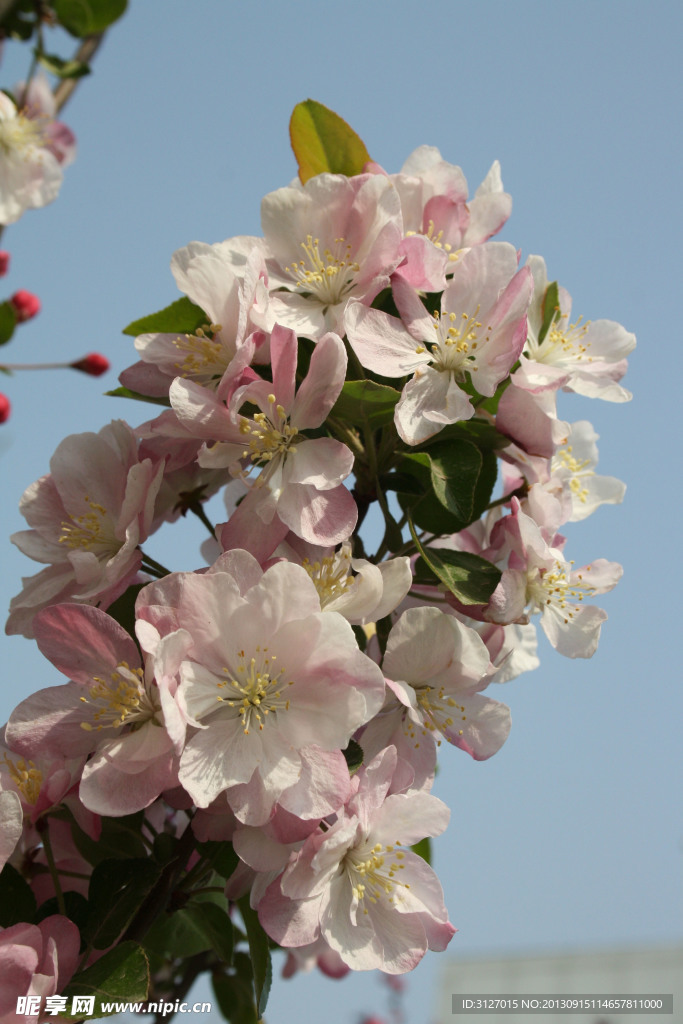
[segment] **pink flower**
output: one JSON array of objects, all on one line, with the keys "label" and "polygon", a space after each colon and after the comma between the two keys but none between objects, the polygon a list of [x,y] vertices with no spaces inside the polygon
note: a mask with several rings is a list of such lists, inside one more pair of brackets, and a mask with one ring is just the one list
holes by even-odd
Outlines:
[{"label": "pink flower", "polygon": [[35,576],[24,580],[24,589],[12,600],[6,632],[32,635],[32,618],[39,609],[51,604],[68,601],[109,604],[136,575],[141,565],[140,545],[150,533],[155,499],[163,474],[163,464],[138,459],[136,441],[130,427],[119,419],[98,432],[72,435],[60,443],[51,460],[51,473],[37,481],[26,490],[20,502],[20,509],[31,529],[14,534],[10,540],[26,555],[49,566]]},{"label": "pink flower", "polygon": [[[115,621],[99,609],[67,604],[46,609],[36,616],[34,625],[39,648],[71,680],[68,684],[41,690],[20,703],[9,718],[5,738],[12,749],[25,757],[92,755],[83,769],[79,797],[87,809],[104,815],[124,815],[149,806],[162,790],[176,785],[172,731],[182,742],[183,728],[164,674],[159,686],[142,666],[135,643]],[[174,637],[166,640],[166,649],[173,647]],[[166,675],[173,676],[178,658]],[[181,639],[177,649],[184,650]],[[164,728],[168,717],[170,729]]]},{"label": "pink flower", "polygon": [[[19,923],[0,931],[0,1024],[36,1024],[40,1010],[45,1007],[45,999],[59,993],[68,983],[77,968],[80,943],[79,928],[64,916],[54,915],[44,919],[38,925]],[[23,1013],[17,1014],[18,998],[34,996],[35,1011],[32,1006]]]},{"label": "pink flower", "polygon": [[[179,780],[199,807],[207,807],[223,790],[239,818],[250,825],[267,822],[277,801],[298,782],[302,772],[303,755],[312,744],[324,751],[337,753],[347,745],[351,735],[381,707],[385,684],[379,668],[359,651],[350,625],[339,614],[321,611],[317,591],[303,568],[281,561],[263,573],[255,560],[245,552],[229,551],[208,573],[172,575],[147,587],[137,613],[164,633],[180,628],[192,641],[180,666],[178,700],[195,732],[189,735],[180,762]],[[300,817],[305,809],[306,793],[291,809]]]},{"label": "pink flower", "polygon": [[[271,339],[272,383],[247,375],[247,383],[233,391],[227,404],[193,382],[177,379],[170,388],[172,407],[186,431],[215,440],[198,455],[201,467],[237,466],[239,459],[249,459],[253,466],[262,467],[259,477],[222,532],[223,547],[242,547],[254,550],[250,535],[257,533],[256,542],[262,543],[264,534],[276,533],[269,554],[289,530],[313,544],[334,545],[349,536],[358,517],[354,500],[342,483],[353,469],[353,454],[342,442],[328,437],[308,438],[301,432],[321,426],[342,390],[346,367],[346,353],[341,339],[333,333],[323,336],[314,350],[307,375],[296,390],[297,337],[293,332],[276,324]],[[245,402],[261,410],[249,417],[238,413]]]},{"label": "pink flower", "polygon": [[532,290],[531,274],[527,268],[517,271],[517,255],[510,243],[494,242],[467,250],[454,265],[453,279],[442,295],[441,312],[428,313],[414,289],[399,279],[394,282],[394,293],[402,321],[357,303],[350,303],[345,318],[347,336],[362,364],[375,373],[391,377],[411,376],[394,411],[398,433],[407,444],[417,444],[441,430],[445,425],[473,417],[475,411],[468,394],[460,387],[469,377],[479,393],[491,397],[518,357],[526,338],[526,313]]},{"label": "pink flower", "polygon": [[398,194],[388,179],[379,175],[359,175],[354,177],[332,174],[320,174],[299,185],[282,188],[266,196],[262,203],[262,222],[265,240],[272,257],[268,262],[271,307],[275,320],[316,341],[329,330],[340,334],[345,304],[352,298],[369,305],[382,288],[387,287],[391,275],[404,257],[400,250],[403,232]]},{"label": "pink flower", "polygon": [[562,389],[590,397],[615,402],[630,400],[631,394],[618,383],[628,369],[626,357],[636,345],[635,336],[613,321],[603,320],[583,322],[581,317],[571,324],[571,296],[563,289],[559,289],[559,309],[543,340],[538,339],[543,320],[543,304],[548,283],[545,261],[540,256],[530,256],[527,262],[534,276],[534,298],[529,313],[529,335],[519,369],[514,373],[514,381],[517,386],[533,392]]},{"label": "pink flower", "polygon": [[441,889],[433,870],[416,854],[399,848],[411,846],[427,835],[438,835],[445,829],[450,812],[440,800],[422,791],[388,795],[396,763],[396,750],[391,746],[355,775],[357,790],[335,821],[308,838],[277,881],[273,882],[258,906],[259,918],[267,933],[285,947],[307,946],[321,937],[346,965],[356,970],[379,969],[393,975],[414,969],[428,949],[445,950],[455,930],[448,920]]},{"label": "pink flower", "polygon": [[58,158],[53,153],[49,138],[44,124],[18,111],[11,99],[4,93],[0,93],[0,224],[10,224],[16,222],[27,209],[41,207],[53,201],[59,192],[63,176]]}]

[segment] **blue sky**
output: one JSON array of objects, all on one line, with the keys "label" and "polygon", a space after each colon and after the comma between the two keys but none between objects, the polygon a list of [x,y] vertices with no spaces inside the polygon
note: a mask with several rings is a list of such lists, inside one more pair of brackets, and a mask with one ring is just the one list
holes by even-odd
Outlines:
[{"label": "blue sky", "polygon": [[[1,381],[15,411],[0,433],[3,537],[24,526],[15,506],[25,487],[44,473],[59,439],[123,416],[134,424],[147,417],[144,407],[100,396],[135,354],[121,327],[177,297],[168,266],[173,250],[193,240],[212,242],[237,234],[259,234],[259,200],[296,174],[286,130],[292,107],[309,96],[335,109],[361,134],[373,158],[392,171],[422,142],[438,146],[446,159],[463,167],[472,192],[496,157],[515,205],[503,237],[547,260],[548,270],[573,294],[575,314],[617,320],[639,337],[626,382],[635,398],[621,407],[564,394],[560,412],[567,420],[590,419],[600,435],[601,471],[627,481],[627,500],[568,530],[570,555],[580,563],[601,556],[624,563],[624,579],[603,602],[609,614],[598,652],[590,662],[569,662],[541,643],[542,668],[503,687],[514,718],[510,740],[493,760],[476,764],[458,751],[445,750],[436,791],[452,808],[451,828],[435,845],[435,863],[457,933],[447,954],[429,956],[409,979],[410,1020],[427,1024],[439,970],[448,956],[681,941],[680,691],[678,522],[681,497],[680,470],[680,46],[682,9],[671,2],[505,2],[347,3],[336,8],[294,0],[288,4],[132,0],[129,14],[114,28],[65,113],[80,143],[58,201],[6,230],[2,243],[13,255],[5,292],[26,288],[40,295],[44,311],[1,352],[7,362],[74,357],[98,349],[110,358],[114,371],[100,382],[68,373],[24,375]],[[372,976],[333,982],[311,976],[275,984],[268,1022],[353,1024],[362,1008],[382,1010],[385,992]],[[29,640],[1,636],[0,651],[7,681],[0,698],[4,715],[27,693],[60,680]],[[202,529],[184,524],[159,535],[150,552],[181,569],[197,568]],[[36,567],[2,540],[2,606]],[[28,53],[14,43],[3,54],[1,86],[9,87],[26,73]]]}]

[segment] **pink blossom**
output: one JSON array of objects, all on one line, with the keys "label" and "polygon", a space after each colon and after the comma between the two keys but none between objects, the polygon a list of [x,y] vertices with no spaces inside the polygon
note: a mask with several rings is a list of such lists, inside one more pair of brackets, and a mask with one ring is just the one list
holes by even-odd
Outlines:
[{"label": "pink blossom", "polygon": [[[276,325],[271,338],[272,383],[251,377],[233,392],[228,405],[193,382],[177,379],[169,391],[173,408],[183,428],[215,442],[199,453],[199,465],[206,467],[238,466],[239,459],[249,459],[252,466],[263,467],[250,492],[221,533],[222,546],[252,548],[251,533],[264,534],[275,531],[271,552],[289,530],[311,543],[330,545],[347,538],[358,518],[354,500],[342,483],[353,469],[353,453],[341,442],[329,437],[308,438],[301,432],[321,426],[341,391],[346,369],[346,353],[341,339],[333,333],[323,336],[314,350],[308,373],[296,391],[297,338],[293,332]],[[244,403],[257,406],[261,411],[248,417],[238,413]]]},{"label": "pink blossom", "polygon": [[404,258],[400,248],[403,232],[398,193],[384,176],[364,174],[352,177],[334,174],[320,174],[299,185],[282,188],[266,196],[262,203],[262,223],[266,244],[272,256],[268,263],[272,313],[278,322],[295,330],[297,334],[317,340],[328,331],[340,333],[345,305],[351,297],[369,305],[382,288],[387,287],[391,275]]},{"label": "pink blossom", "polygon": [[[13,751],[30,758],[38,753],[52,757],[92,755],[83,769],[79,791],[80,799],[87,808],[99,814],[124,815],[148,806],[163,790],[176,784],[173,735],[182,743],[183,731],[166,679],[174,674],[179,656],[167,655],[172,664],[158,686],[141,664],[135,644],[126,632],[100,609],[67,604],[43,610],[35,619],[36,639],[41,650],[72,682],[41,690],[21,702],[11,715],[5,736]],[[164,646],[169,652],[176,639],[168,636]],[[160,652],[156,651],[158,665],[162,661]],[[184,650],[181,637],[179,650]]]},{"label": "pink blossom", "polygon": [[32,636],[32,618],[38,610],[50,604],[67,601],[110,604],[136,575],[141,565],[140,545],[150,533],[155,500],[163,474],[163,466],[148,459],[139,460],[135,438],[129,426],[119,419],[95,433],[71,435],[61,442],[51,460],[51,473],[37,481],[26,490],[20,502],[20,509],[31,528],[11,536],[12,542],[28,556],[49,566],[35,576],[25,579],[23,591],[12,600],[6,632]]},{"label": "pink blossom", "polygon": [[414,289],[398,279],[394,284],[394,294],[402,319],[350,302],[345,319],[347,336],[362,364],[375,373],[395,378],[412,374],[395,409],[395,423],[400,436],[407,444],[417,444],[441,430],[445,425],[473,417],[475,411],[468,394],[460,387],[469,377],[479,393],[491,397],[518,357],[526,338],[526,310],[531,297],[532,279],[527,267],[517,272],[517,256],[511,244],[499,242],[468,249],[454,265],[453,279],[442,295],[441,311],[430,316]]},{"label": "pink blossom", "polygon": [[423,792],[387,795],[396,765],[396,749],[388,748],[355,775],[357,789],[341,815],[325,829],[310,835],[278,880],[272,883],[258,907],[260,921],[270,936],[286,947],[305,947],[322,938],[346,965],[356,970],[380,969],[392,975],[413,969],[428,949],[444,950],[455,931],[447,916],[440,885],[433,871],[418,855],[399,847],[413,845],[426,835],[438,835],[445,829],[450,812],[440,800]]},{"label": "pink blossom", "polygon": [[509,563],[491,600],[485,616],[492,621],[502,623],[526,621],[527,614],[541,613],[541,625],[549,640],[559,653],[571,658],[592,656],[597,648],[602,622],[608,617],[602,609],[583,602],[585,598],[611,590],[621,578],[623,568],[618,564],[599,559],[578,569],[565,560],[559,548],[550,546],[540,526],[522,511],[518,499],[512,500],[512,514],[500,522],[500,539],[508,545]]},{"label": "pink blossom", "polygon": [[0,93],[0,224],[10,224],[16,222],[27,209],[43,207],[57,197],[63,178],[59,160],[53,153],[46,127],[42,122],[20,112],[10,98],[4,93]]},{"label": "pink blossom", "polygon": [[[192,639],[180,667],[179,702],[195,732],[189,735],[180,762],[179,780],[199,807],[207,807],[223,790],[239,818],[247,824],[262,824],[270,818],[275,803],[299,781],[311,743],[325,752],[340,752],[358,727],[368,721],[381,705],[385,686],[380,669],[359,651],[351,627],[338,613],[321,612],[318,594],[304,568],[280,561],[264,573],[247,552],[229,551],[219,561],[220,565],[205,574],[177,574],[147,586],[137,613],[156,625],[162,634],[180,628]],[[313,797],[304,793],[290,809],[299,816]]]},{"label": "pink blossom", "polygon": [[80,944],[80,936],[77,926],[61,915],[54,915],[44,919],[38,925],[19,923],[0,931],[0,1024],[36,1024],[37,1013],[17,1014],[17,1000],[23,996],[36,996],[39,1009],[43,1007],[45,999],[62,991],[76,970]]},{"label": "pink blossom", "polygon": [[571,296],[562,288],[559,292],[559,309],[543,340],[538,339],[543,320],[543,304],[548,283],[545,261],[540,256],[530,256],[528,262],[535,281],[534,299],[529,312],[529,335],[520,366],[513,377],[517,386],[533,392],[562,389],[590,397],[595,397],[614,402],[622,402],[631,399],[631,394],[618,383],[628,369],[626,357],[636,345],[636,338],[619,324],[608,320],[585,321],[581,317],[571,324]]}]

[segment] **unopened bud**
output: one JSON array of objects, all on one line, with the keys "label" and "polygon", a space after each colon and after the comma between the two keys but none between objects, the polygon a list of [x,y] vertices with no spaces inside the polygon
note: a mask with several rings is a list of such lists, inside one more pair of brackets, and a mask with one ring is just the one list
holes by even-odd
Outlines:
[{"label": "unopened bud", "polygon": [[7,397],[2,393],[0,393],[0,425],[9,419],[11,412],[11,406]]},{"label": "unopened bud", "polygon": [[82,358],[69,364],[71,368],[76,369],[93,376],[100,376],[105,373],[110,369],[110,364],[106,357],[99,353],[90,353]]},{"label": "unopened bud", "polygon": [[5,276],[9,268],[10,256],[9,252],[0,249],[0,276]]},{"label": "unopened bud", "polygon": [[9,300],[14,309],[18,324],[31,319],[37,315],[41,308],[40,300],[32,293],[26,290],[18,290]]}]

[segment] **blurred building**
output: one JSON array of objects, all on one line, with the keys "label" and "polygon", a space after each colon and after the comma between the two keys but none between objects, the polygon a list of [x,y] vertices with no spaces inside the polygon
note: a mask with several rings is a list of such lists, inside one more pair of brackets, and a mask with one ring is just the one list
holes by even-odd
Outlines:
[{"label": "blurred building", "polygon": [[[442,1024],[519,1024],[526,1021],[537,1024],[683,1024],[683,945],[655,947],[589,950],[479,958],[460,957],[444,965],[435,1020]],[[453,1013],[452,996],[513,996],[561,996],[570,994],[574,996],[638,995],[645,996],[673,994],[673,1013],[602,1011],[532,1013],[520,1012]]]}]

